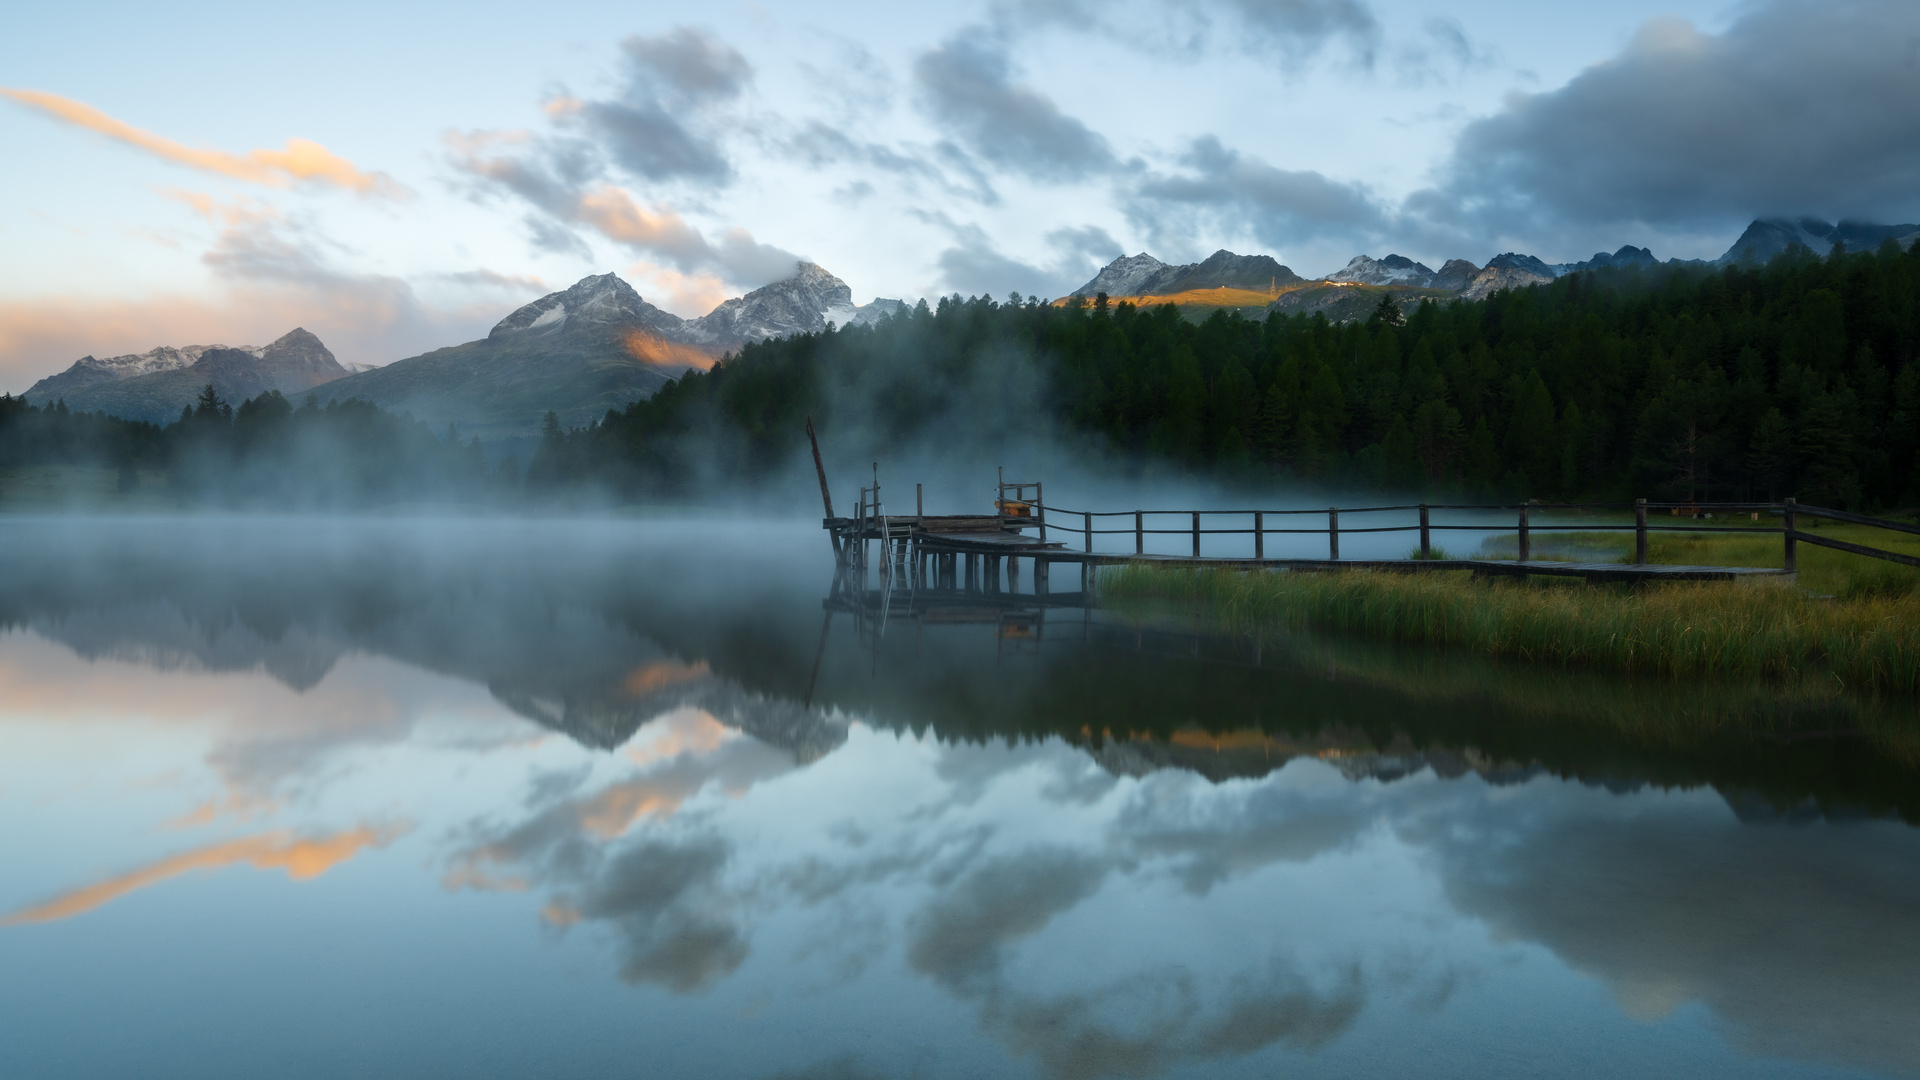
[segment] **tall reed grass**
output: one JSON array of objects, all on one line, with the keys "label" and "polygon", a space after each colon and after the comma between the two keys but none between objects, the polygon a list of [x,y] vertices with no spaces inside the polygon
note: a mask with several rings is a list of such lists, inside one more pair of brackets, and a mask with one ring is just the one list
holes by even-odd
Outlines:
[{"label": "tall reed grass", "polygon": [[1468,572],[1260,572],[1131,565],[1102,573],[1100,587],[1109,598],[1191,604],[1227,629],[1252,631],[1271,624],[1359,633],[1400,641],[1460,647],[1480,654],[1535,663],[1673,676],[1833,680],[1850,690],[1920,692],[1920,595],[1866,596],[1844,601],[1816,599],[1783,584],[1667,582],[1633,589],[1576,582],[1474,581]]}]

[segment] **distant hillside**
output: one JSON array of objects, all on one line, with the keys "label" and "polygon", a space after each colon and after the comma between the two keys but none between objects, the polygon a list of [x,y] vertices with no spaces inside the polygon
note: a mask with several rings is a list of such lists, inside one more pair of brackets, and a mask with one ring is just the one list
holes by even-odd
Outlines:
[{"label": "distant hillside", "polygon": [[164,422],[176,420],[207,384],[213,384],[222,397],[234,403],[273,390],[293,396],[345,376],[346,371],[315,335],[298,327],[267,346],[259,348],[231,348],[223,346],[191,346],[181,349],[162,347],[143,354],[114,357],[101,361],[90,356],[81,359],[66,371],[36,383],[21,397],[40,405],[63,399],[71,411],[87,412],[102,411],[125,419]]},{"label": "distant hillside", "polygon": [[1200,263],[1180,265],[1165,264],[1145,253],[1117,259],[1072,295],[1092,298],[1103,291],[1111,297],[1162,296],[1204,289],[1272,290],[1302,280],[1294,271],[1266,255],[1243,256],[1221,249]]},{"label": "distant hillside", "polygon": [[534,435],[547,411],[556,412],[565,426],[583,425],[656,391],[670,379],[711,366],[716,359],[754,340],[822,331],[832,322],[850,326],[901,309],[901,301],[881,299],[857,308],[845,283],[814,263],[800,263],[793,276],[722,303],[706,316],[686,320],[648,304],[626,281],[611,273],[584,278],[572,287],[527,304],[500,321],[486,338],[412,357],[345,377],[328,387],[329,396],[362,398],[389,410],[409,412],[438,426],[456,422],[462,431],[492,438]]}]

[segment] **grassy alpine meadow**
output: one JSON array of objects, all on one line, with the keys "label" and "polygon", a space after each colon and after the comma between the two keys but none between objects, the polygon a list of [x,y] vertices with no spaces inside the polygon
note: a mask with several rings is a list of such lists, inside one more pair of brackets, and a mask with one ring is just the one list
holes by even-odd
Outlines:
[{"label": "grassy alpine meadow", "polygon": [[1920,690],[1920,594],[1862,591],[1849,598],[1820,598],[1785,583],[1672,582],[1633,587],[1566,581],[1474,580],[1469,571],[1250,572],[1139,565],[1110,570],[1099,579],[1104,595],[1119,601],[1171,602],[1190,607],[1233,630],[1256,631],[1272,624],[1364,634],[1385,639],[1455,647],[1498,658],[1636,674],[1832,681],[1854,691],[1913,693]]}]

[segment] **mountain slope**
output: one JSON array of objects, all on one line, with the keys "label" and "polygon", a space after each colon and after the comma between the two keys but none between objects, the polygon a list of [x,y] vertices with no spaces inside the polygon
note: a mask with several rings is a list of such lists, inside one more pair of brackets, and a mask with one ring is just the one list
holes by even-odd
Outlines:
[{"label": "mountain slope", "polygon": [[1795,221],[1776,219],[1756,219],[1717,262],[1721,264],[1759,265],[1765,263],[1795,244],[1803,245],[1819,255],[1825,256],[1836,242],[1843,243],[1849,251],[1870,251],[1891,237],[1902,242],[1902,246],[1911,246],[1920,230],[1920,224],[1883,225],[1845,221],[1835,225],[1811,217]]},{"label": "mountain slope", "polygon": [[1267,255],[1243,256],[1221,249],[1200,263],[1177,265],[1166,264],[1145,253],[1116,259],[1071,295],[1092,297],[1104,291],[1109,297],[1162,296],[1202,289],[1234,289],[1265,290],[1298,282],[1302,279],[1289,268]]},{"label": "mountain slope", "polygon": [[318,337],[299,327],[264,348],[244,349],[199,345],[184,349],[160,348],[136,356],[116,357],[105,363],[85,357],[63,373],[38,382],[22,396],[41,404],[61,399],[76,412],[102,411],[128,419],[165,423],[175,420],[209,383],[232,404],[274,389],[292,396],[337,379],[346,373]]}]

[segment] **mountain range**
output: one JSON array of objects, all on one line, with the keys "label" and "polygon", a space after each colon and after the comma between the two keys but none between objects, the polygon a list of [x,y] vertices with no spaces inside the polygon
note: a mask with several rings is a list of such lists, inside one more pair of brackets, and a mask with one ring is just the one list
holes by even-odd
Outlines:
[{"label": "mountain range", "polygon": [[[1441,295],[1470,300],[1485,298],[1500,290],[1544,283],[1577,271],[1663,265],[1648,248],[1625,245],[1611,253],[1601,251],[1580,262],[1550,264],[1532,255],[1510,252],[1495,255],[1483,266],[1461,258],[1447,260],[1438,271],[1403,255],[1355,256],[1344,268],[1309,280],[1267,256],[1242,256],[1221,249],[1202,262],[1172,266],[1145,253],[1117,258],[1070,295],[1082,297],[1159,298],[1209,289],[1269,290],[1273,296],[1261,306],[1286,311],[1325,312],[1333,319],[1362,317],[1379,302],[1376,295],[1351,289],[1356,285],[1406,290],[1405,304],[1423,295]],[[1920,239],[1920,224],[1882,225],[1853,222],[1830,223],[1810,219],[1759,219],[1716,261],[1667,259],[1670,265],[1761,265],[1797,243],[1823,255],[1837,242],[1854,251],[1873,249],[1890,238],[1906,248]],[[1245,307],[1245,297],[1228,295],[1221,303]]]},{"label": "mountain range", "polygon": [[[687,320],[653,306],[614,273],[591,276],[512,311],[483,338],[375,367],[341,364],[315,335],[299,327],[266,346],[194,345],[97,359],[89,354],[21,395],[32,402],[161,423],[175,419],[209,383],[231,403],[275,390],[294,398],[316,390],[329,400],[355,398],[493,439],[534,435],[549,410],[569,426],[585,424],[754,341],[872,322],[905,308],[903,301],[881,298],[857,307],[847,284],[815,263],[800,262],[791,276],[721,303],[705,316]],[[1270,256],[1217,251],[1201,262],[1173,266],[1144,253],[1115,259],[1071,295],[1116,298],[1177,298],[1181,304],[1327,313],[1333,319],[1363,318],[1378,302],[1379,289],[1391,290],[1408,306],[1427,296],[1475,299],[1582,271],[1661,264],[1649,249],[1627,245],[1576,263],[1549,264],[1532,255],[1504,252],[1480,266],[1464,259],[1449,259],[1437,270],[1403,255],[1355,256],[1344,268],[1308,280]],[[1893,240],[1906,247],[1920,239],[1920,226],[1807,220],[1756,219],[1718,261],[1688,265],[1760,265],[1797,243],[1822,254],[1838,242],[1859,251]]]},{"label": "mountain range", "polygon": [[792,276],[722,303],[706,316],[686,320],[647,303],[630,285],[613,273],[591,276],[511,312],[482,339],[373,367],[341,365],[313,333],[298,328],[266,347],[190,346],[108,358],[85,357],[57,375],[39,381],[22,396],[41,405],[63,399],[70,409],[162,423],[176,419],[208,383],[232,403],[272,390],[294,397],[323,386],[325,399],[363,398],[388,409],[491,438],[532,435],[546,412],[555,411],[567,425],[583,424],[659,389],[665,382],[766,337],[823,331],[830,323],[857,325],[903,309],[902,301],[882,298],[856,307],[848,285],[816,264],[802,262]]}]

